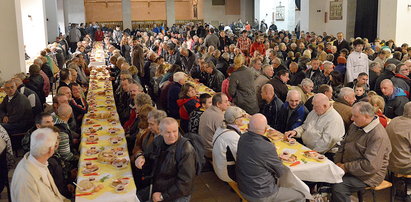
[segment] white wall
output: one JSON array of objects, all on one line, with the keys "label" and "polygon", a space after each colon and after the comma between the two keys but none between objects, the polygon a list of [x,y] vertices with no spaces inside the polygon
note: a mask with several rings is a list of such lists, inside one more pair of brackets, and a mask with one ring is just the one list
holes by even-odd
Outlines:
[{"label": "white wall", "polygon": [[48,41],[50,43],[54,41],[55,41],[56,37],[59,36],[59,32],[57,12],[57,0],[45,0],[46,17],[47,21],[46,20],[47,25],[47,29]]},{"label": "white wall", "polygon": [[24,44],[26,47],[26,51],[29,56],[34,57],[38,56],[42,50],[46,47],[47,43],[47,31],[44,0],[21,0],[21,13],[22,19]]},{"label": "white wall", "polygon": [[382,39],[395,39],[396,35],[397,15],[397,1],[395,0],[380,0],[379,3],[378,17],[377,30],[377,37],[378,37]]},{"label": "white wall", "polygon": [[203,1],[204,17],[204,21],[208,23],[210,23],[215,26],[220,24],[218,23],[223,23],[227,25],[241,18],[241,15],[225,15],[225,7],[224,5],[218,6],[213,6],[212,4],[212,0],[205,0]]},{"label": "white wall", "polygon": [[397,27],[396,28],[396,37],[395,41],[397,46],[399,46],[403,43],[406,43],[411,44],[411,28],[410,24],[411,16],[411,8],[408,7],[408,5],[411,5],[411,1],[399,0],[397,3],[397,19],[396,23]]},{"label": "white wall", "polygon": [[62,0],[57,0],[57,20],[60,32],[64,34],[65,32],[65,28],[64,30],[65,25],[64,18],[64,1]]},{"label": "white wall", "polygon": [[[260,0],[258,4],[260,12],[258,18],[260,22],[263,18],[268,26],[270,26],[273,22],[273,15],[276,11],[276,7],[280,5],[281,1],[281,5],[285,7],[285,17],[284,21],[278,21],[274,18],[274,22],[279,30],[294,30],[296,23],[297,23],[295,17],[295,2],[293,1],[286,1],[286,3],[283,2],[285,1],[275,0]],[[254,5],[257,6],[257,4]]]},{"label": "white wall", "polygon": [[85,23],[85,13],[84,0],[64,0],[64,15],[65,19],[64,19],[66,27],[67,29],[68,23],[75,23],[79,24],[81,23]]},{"label": "white wall", "polygon": [[[301,1],[301,7],[299,12],[296,12],[300,14],[296,14],[296,23],[300,22],[300,30],[305,32],[309,30],[310,20],[310,12],[309,8],[310,6],[310,2],[306,0],[302,0],[304,1]],[[298,18],[299,16],[299,20]]]},{"label": "white wall", "polygon": [[0,26],[0,44],[2,44],[2,48],[0,50],[0,72],[1,70],[0,76],[1,80],[7,80],[11,78],[14,74],[21,72],[26,72],[25,66],[24,55],[23,35],[22,24],[21,10],[20,5],[20,1],[9,0],[7,1],[2,1],[0,8],[0,24],[3,26]]}]

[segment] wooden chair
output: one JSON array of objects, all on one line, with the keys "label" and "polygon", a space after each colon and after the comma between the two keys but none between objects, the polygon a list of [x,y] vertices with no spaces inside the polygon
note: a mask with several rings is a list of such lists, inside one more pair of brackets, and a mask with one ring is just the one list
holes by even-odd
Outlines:
[{"label": "wooden chair", "polygon": [[394,202],[396,194],[396,190],[395,181],[400,180],[398,181],[403,181],[405,184],[405,191],[407,191],[407,185],[408,185],[407,181],[411,179],[411,175],[396,174],[392,172],[391,173],[391,179],[393,183],[392,183],[393,185],[391,189],[391,202]]},{"label": "wooden chair", "polygon": [[376,187],[367,187],[363,190],[357,192],[359,202],[363,202],[363,192],[365,191],[370,190],[372,191],[373,201],[374,202],[376,202],[376,191],[382,190],[385,189],[392,187],[392,183],[384,180],[381,184]]},{"label": "wooden chair", "polygon": [[242,202],[247,202],[247,200],[242,196],[240,191],[238,187],[238,184],[236,182],[232,181],[233,182],[228,182],[229,186],[235,191],[237,195],[241,198]]}]

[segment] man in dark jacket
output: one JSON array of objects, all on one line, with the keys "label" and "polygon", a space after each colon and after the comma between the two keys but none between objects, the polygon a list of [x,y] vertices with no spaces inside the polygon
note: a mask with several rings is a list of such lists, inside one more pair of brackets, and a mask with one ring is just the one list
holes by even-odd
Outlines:
[{"label": "man in dark jacket", "polygon": [[287,131],[292,130],[302,125],[306,118],[309,112],[306,107],[305,107],[301,101],[301,97],[300,93],[296,90],[290,90],[287,95],[287,100],[281,107],[279,113],[278,120],[278,127],[276,128],[275,129],[283,133]]},{"label": "man in dark jacket", "polygon": [[178,131],[178,122],[172,118],[164,118],[159,124],[161,137],[154,139],[154,147],[156,152],[153,170],[154,175],[153,182],[153,193],[151,197],[153,201],[189,201],[191,197],[193,186],[193,182],[196,170],[195,160],[196,156],[194,148],[189,141],[185,141],[184,145],[182,145],[181,158],[177,159],[176,154],[176,150],[179,143],[185,139]]},{"label": "man in dark jacket", "polygon": [[394,71],[395,73],[396,66],[393,64],[388,64],[384,69],[384,70],[380,76],[376,79],[375,83],[374,92],[375,90],[377,94],[382,95],[381,89],[380,86],[381,82],[386,79],[390,79],[395,75]]},{"label": "man in dark jacket", "polygon": [[313,92],[317,92],[318,91],[318,87],[323,84],[326,84],[328,80],[327,78],[320,69],[320,61],[317,59],[315,58],[311,60],[311,64],[312,68],[306,71],[306,78],[310,78],[313,82],[314,84],[314,88]]},{"label": "man in dark jacket", "polygon": [[387,79],[386,79],[381,82],[381,91],[385,98],[385,106],[384,113],[387,117],[392,119],[396,117],[396,116],[400,116],[403,115],[404,106],[409,100],[407,97],[406,93],[400,88],[394,87],[394,86],[391,80]]},{"label": "man in dark jacket", "polygon": [[276,129],[279,127],[278,125],[279,121],[280,123],[279,116],[280,109],[283,104],[283,102],[275,95],[274,91],[274,87],[270,84],[266,84],[262,86],[261,91],[261,95],[263,102],[263,104],[260,110],[260,114],[261,113],[267,118],[268,124],[272,127]]},{"label": "man in dark jacket", "polygon": [[33,91],[25,86],[20,78],[16,77],[15,76],[12,80],[14,81],[17,87],[17,91],[24,95],[28,98],[30,102],[30,106],[32,107],[32,111],[33,115],[41,113],[43,111],[43,107],[38,95]]},{"label": "man in dark jacket", "polygon": [[231,74],[229,84],[229,88],[228,90],[229,94],[233,99],[234,104],[243,109],[250,114],[254,114],[258,112],[259,108],[255,91],[254,78],[252,71],[248,67],[243,66]]},{"label": "man in dark jacket", "polygon": [[276,76],[269,81],[270,84],[274,87],[275,93],[280,99],[281,101],[285,102],[288,90],[288,88],[286,84],[289,80],[289,74],[288,70],[281,70]]},{"label": "man in dark jacket", "polygon": [[136,37],[134,37],[132,41],[133,41],[133,45],[131,55],[131,65],[134,65],[138,70],[138,75],[141,81],[142,76],[143,78],[145,73],[144,70],[144,54],[142,45],[140,43],[138,38]]},{"label": "man in dark jacket", "polygon": [[335,40],[332,45],[337,47],[337,52],[339,53],[342,49],[346,48],[344,49],[350,50],[350,48],[349,44],[344,38],[344,36],[342,32],[338,32],[340,33],[337,33],[337,40]]},{"label": "man in dark jacket", "polygon": [[267,119],[261,114],[255,114],[250,119],[248,132],[241,136],[238,143],[236,165],[236,176],[239,190],[240,190],[243,197],[249,201],[305,201],[303,194],[293,189],[278,186],[277,181],[284,173],[286,168],[282,163],[277,154],[275,145],[271,143],[269,139],[264,136],[267,129]]},{"label": "man in dark jacket", "polygon": [[207,86],[216,92],[221,92],[221,88],[223,80],[225,79],[224,75],[220,71],[215,68],[214,63],[210,61],[211,62],[207,62],[207,67],[205,68],[205,72],[206,72],[208,76],[207,80],[206,85]]},{"label": "man in dark jacket", "polygon": [[33,124],[33,117],[30,102],[27,97],[18,92],[17,91],[16,84],[11,80],[5,82],[4,89],[7,95],[4,99],[0,106],[0,118],[1,124],[7,131],[11,136],[14,134],[26,132]]},{"label": "man in dark jacket", "polygon": [[194,53],[190,50],[182,47],[180,50],[180,55],[182,66],[181,66],[182,68],[187,74],[190,73],[190,72],[192,68],[195,64],[196,60],[196,57]]},{"label": "man in dark jacket", "polygon": [[170,84],[167,97],[167,112],[169,116],[174,118],[179,119],[180,118],[179,113],[179,108],[177,104],[177,100],[179,99],[178,95],[181,89],[182,85],[184,85],[186,81],[186,76],[184,72],[175,72],[173,76],[173,80],[174,82]]}]

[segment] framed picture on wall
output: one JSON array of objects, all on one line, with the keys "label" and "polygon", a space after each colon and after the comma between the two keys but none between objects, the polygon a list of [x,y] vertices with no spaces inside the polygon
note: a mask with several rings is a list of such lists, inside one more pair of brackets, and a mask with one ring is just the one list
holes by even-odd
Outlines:
[{"label": "framed picture on wall", "polygon": [[279,6],[276,7],[276,16],[275,14],[276,21],[284,21],[285,19],[285,7],[281,5],[281,1],[279,5]]},{"label": "framed picture on wall", "polygon": [[343,14],[343,2],[341,1],[331,1],[330,3],[329,20],[342,20]]}]

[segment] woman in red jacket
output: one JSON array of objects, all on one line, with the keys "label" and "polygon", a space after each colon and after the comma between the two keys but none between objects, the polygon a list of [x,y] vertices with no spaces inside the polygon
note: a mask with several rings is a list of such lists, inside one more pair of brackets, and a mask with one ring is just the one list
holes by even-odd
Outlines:
[{"label": "woman in red jacket", "polygon": [[200,107],[200,104],[198,99],[196,95],[197,94],[195,89],[193,85],[186,83],[181,88],[181,92],[180,90],[179,97],[180,99],[177,100],[177,104],[179,107],[179,113],[181,121],[180,122],[180,126],[185,133],[188,132],[189,114],[196,109]]},{"label": "woman in red jacket", "polygon": [[103,41],[104,37],[104,32],[100,29],[102,28],[98,28],[95,33],[95,37],[94,35],[95,41]]}]

